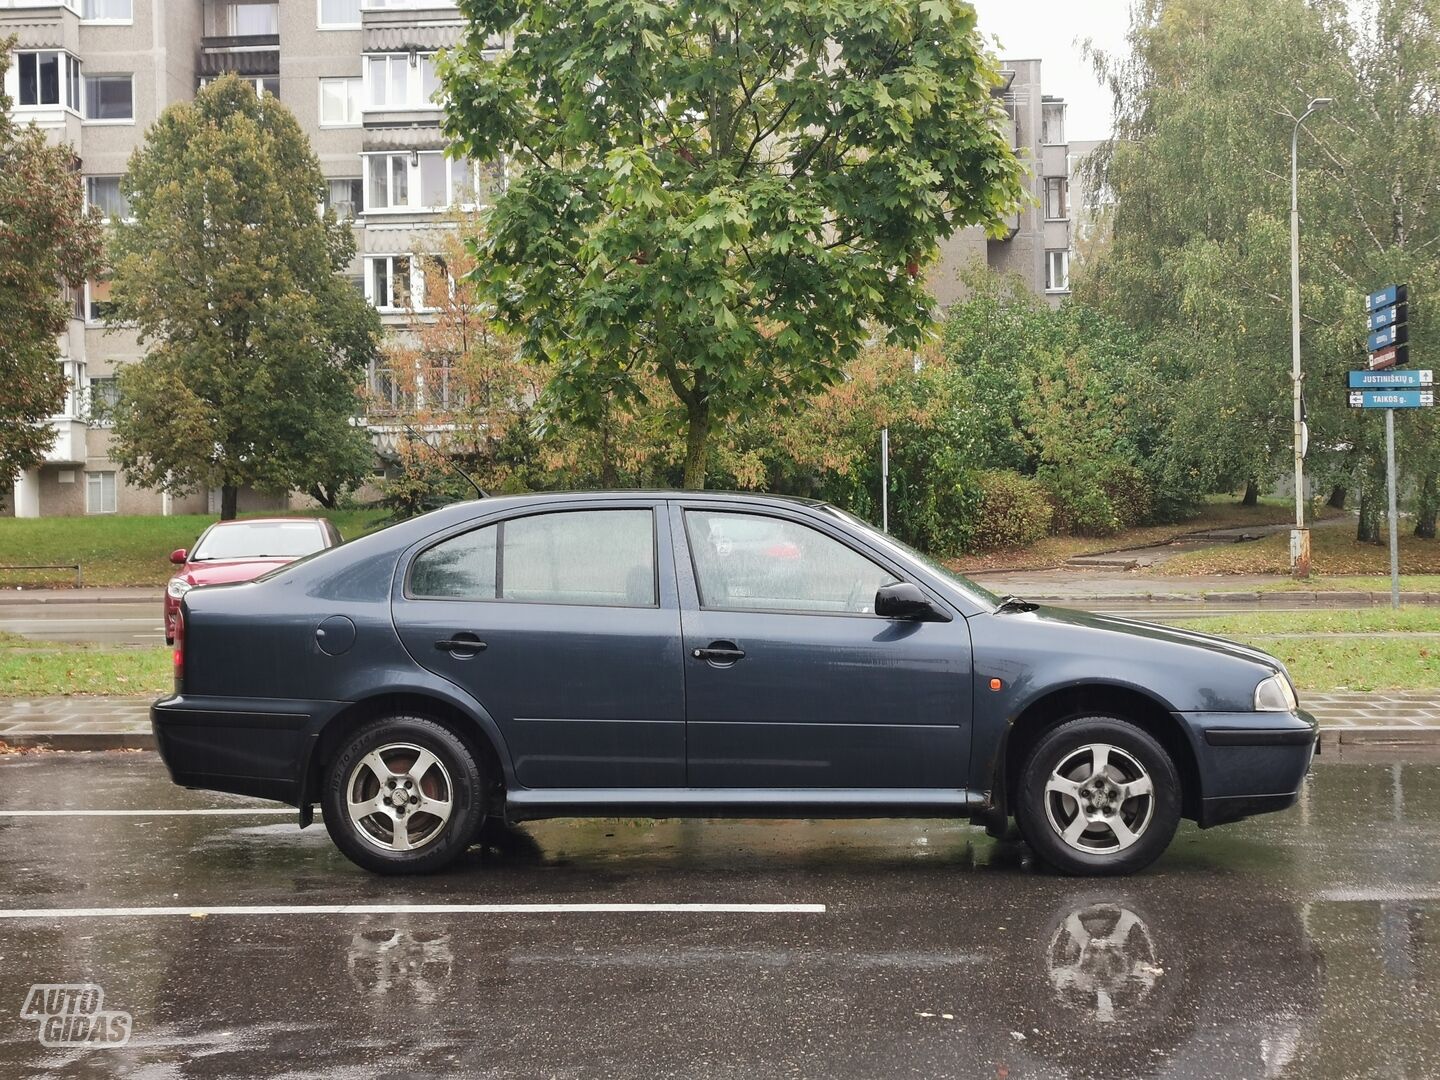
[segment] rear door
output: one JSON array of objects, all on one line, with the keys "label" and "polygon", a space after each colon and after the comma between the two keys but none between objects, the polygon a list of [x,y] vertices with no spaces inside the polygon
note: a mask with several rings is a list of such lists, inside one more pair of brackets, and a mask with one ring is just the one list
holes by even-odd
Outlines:
[{"label": "rear door", "polygon": [[687,716],[688,782],[692,787],[751,788],[954,789],[966,787],[970,737],[970,641],[967,621],[956,612],[950,622],[907,622],[880,618],[873,613],[873,597],[882,584],[906,578],[905,570],[848,538],[842,529],[779,510],[759,511],[697,501],[676,504],[671,514],[680,572]]},{"label": "rear door", "polygon": [[394,622],[409,652],[419,664],[464,688],[486,707],[503,733],[521,784],[535,788],[679,787],[684,785],[684,703],[679,616],[668,524],[661,501],[625,500],[598,505],[593,501],[518,512],[502,520],[442,537],[411,555],[393,601]]}]

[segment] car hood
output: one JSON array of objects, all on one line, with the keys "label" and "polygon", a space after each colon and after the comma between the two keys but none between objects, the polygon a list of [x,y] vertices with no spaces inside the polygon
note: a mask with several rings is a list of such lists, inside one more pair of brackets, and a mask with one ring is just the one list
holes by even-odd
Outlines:
[{"label": "car hood", "polygon": [[253,558],[205,561],[188,565],[179,576],[194,586],[247,581],[285,564],[295,561],[293,557],[257,557]]},{"label": "car hood", "polygon": [[1193,647],[1228,657],[1247,661],[1288,674],[1283,663],[1264,651],[1223,638],[1186,629],[1056,607],[1041,605],[1028,615],[1047,623],[1068,625],[1097,633],[1142,638],[1152,641]]}]

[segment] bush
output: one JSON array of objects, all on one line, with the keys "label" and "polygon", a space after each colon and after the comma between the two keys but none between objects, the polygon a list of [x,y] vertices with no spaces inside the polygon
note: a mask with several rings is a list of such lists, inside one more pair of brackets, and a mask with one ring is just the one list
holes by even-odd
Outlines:
[{"label": "bush", "polygon": [[971,529],[970,547],[979,551],[1030,546],[1048,534],[1053,516],[1053,510],[1044,489],[1035,479],[1007,470],[991,470],[978,473],[979,504],[977,516]]},{"label": "bush", "polygon": [[1052,524],[1056,533],[1061,535],[1106,536],[1118,532],[1122,526],[1109,498],[1100,482],[1097,468],[1047,466],[1041,470],[1039,478],[1053,512]]}]

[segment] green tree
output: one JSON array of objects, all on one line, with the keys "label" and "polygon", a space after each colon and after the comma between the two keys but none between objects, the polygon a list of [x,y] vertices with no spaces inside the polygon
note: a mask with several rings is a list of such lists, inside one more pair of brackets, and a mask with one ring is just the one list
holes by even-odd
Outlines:
[{"label": "green tree", "polygon": [[[834,379],[877,327],[894,343],[916,343],[929,325],[931,304],[921,273],[942,238],[966,225],[998,230],[1020,196],[1020,170],[1004,135],[993,61],[984,54],[970,4],[945,0],[461,0],[470,25],[466,41],[444,64],[448,131],[474,159],[510,157],[517,175],[490,212],[479,248],[486,292],[532,359],[554,364],[548,405],[562,415],[596,424],[613,403],[635,404],[652,382],[666,386],[684,413],[686,487],[704,486],[712,432],[744,416],[795,401]],[[513,42],[497,60],[485,52],[498,34]]]},{"label": "green tree", "polygon": [[[74,152],[67,146],[47,146],[43,132],[29,124],[16,124],[10,116],[11,101],[0,88],[0,495],[18,472],[39,465],[55,435],[45,421],[62,407],[67,384],[58,359],[57,337],[66,331],[69,309],[62,287],[79,287],[99,264],[100,226],[85,217]],[[14,37],[0,40],[0,87],[9,68]]]},{"label": "green tree", "polygon": [[294,118],[273,96],[260,96],[240,79],[228,76],[203,88],[193,101],[167,108],[131,158],[124,183],[134,221],[118,227],[111,246],[117,319],[134,323],[147,355],[121,369],[114,420],[116,458],[140,483],[182,492],[205,486],[222,488],[222,518],[235,517],[237,488],[247,484],[268,491],[305,490],[327,506],[362,476],[372,457],[365,429],[352,424],[361,374],[376,352],[379,318],[341,274],[354,256],[353,233],[330,213],[316,214],[325,190],[319,164]]}]

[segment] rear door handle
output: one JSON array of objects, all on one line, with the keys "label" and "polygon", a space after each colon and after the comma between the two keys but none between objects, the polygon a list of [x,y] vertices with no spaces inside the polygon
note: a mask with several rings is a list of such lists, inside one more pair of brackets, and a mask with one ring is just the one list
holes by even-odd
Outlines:
[{"label": "rear door handle", "polygon": [[437,640],[434,644],[439,651],[456,652],[464,651],[477,653],[483,651],[488,647],[486,642],[480,640],[471,634],[466,636]]},{"label": "rear door handle", "polygon": [[732,664],[745,657],[746,653],[733,642],[725,641],[717,641],[704,648],[696,648],[691,652],[694,658],[717,664]]}]

